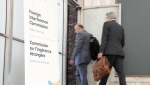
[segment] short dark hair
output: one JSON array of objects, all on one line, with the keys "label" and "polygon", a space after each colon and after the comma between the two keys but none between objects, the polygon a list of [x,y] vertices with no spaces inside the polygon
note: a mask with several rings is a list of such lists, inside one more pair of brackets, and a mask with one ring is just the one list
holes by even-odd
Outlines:
[{"label": "short dark hair", "polygon": [[84,26],[80,24],[77,24],[77,26],[83,29],[84,29]]}]

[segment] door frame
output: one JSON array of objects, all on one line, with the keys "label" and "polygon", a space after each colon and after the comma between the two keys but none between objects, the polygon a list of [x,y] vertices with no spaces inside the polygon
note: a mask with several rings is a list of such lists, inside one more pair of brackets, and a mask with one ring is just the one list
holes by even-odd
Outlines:
[{"label": "door frame", "polygon": [[89,7],[84,7],[80,10],[82,11],[80,17],[81,15],[81,21],[82,25],[84,23],[83,19],[84,21],[84,10],[93,9],[100,8],[104,8],[115,7],[119,7],[119,24],[121,24],[121,8],[122,10],[121,5],[119,2],[119,4],[105,5],[99,6],[95,6],[91,7],[93,6]]},{"label": "door frame", "polygon": [[[83,7],[81,10],[81,14],[78,16],[82,16],[80,17],[81,23],[82,24],[84,25],[84,10],[92,9],[103,8],[116,7],[120,8],[119,9],[119,17],[117,18],[119,18],[118,22],[121,26],[121,4],[114,4],[110,5],[104,5],[100,6],[88,7]],[[114,69],[113,67],[112,70],[111,75],[112,75],[109,80],[109,81],[113,82],[116,81],[117,74]],[[112,78],[112,76],[113,76],[113,77]],[[115,77],[115,78],[114,79],[114,77]]]}]

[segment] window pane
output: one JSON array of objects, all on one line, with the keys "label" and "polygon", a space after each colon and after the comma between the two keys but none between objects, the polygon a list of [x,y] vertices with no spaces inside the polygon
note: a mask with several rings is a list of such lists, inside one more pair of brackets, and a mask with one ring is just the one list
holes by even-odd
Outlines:
[{"label": "window pane", "polygon": [[2,84],[3,82],[3,74],[4,60],[4,52],[5,42],[5,38],[0,36],[0,85],[4,85]]},{"label": "window pane", "polygon": [[0,33],[5,33],[5,28],[6,14],[6,0],[0,0]]},{"label": "window pane", "polygon": [[23,5],[23,0],[14,0],[14,10],[13,14],[14,12],[13,17],[13,37],[19,38],[20,39],[24,39],[24,21],[23,23],[24,19],[24,18],[23,14],[24,12]]},{"label": "window pane", "polygon": [[25,73],[24,58],[24,43],[20,42],[14,40],[12,46],[12,55],[11,70],[11,85],[25,85]]}]

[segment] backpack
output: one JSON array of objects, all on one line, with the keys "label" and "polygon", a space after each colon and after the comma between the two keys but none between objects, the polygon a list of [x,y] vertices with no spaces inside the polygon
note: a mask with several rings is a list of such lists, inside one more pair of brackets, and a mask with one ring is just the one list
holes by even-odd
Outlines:
[{"label": "backpack", "polygon": [[90,43],[90,47],[91,59],[93,60],[97,60],[97,54],[98,56],[100,46],[98,40],[97,41],[96,37],[94,37],[91,35]]}]

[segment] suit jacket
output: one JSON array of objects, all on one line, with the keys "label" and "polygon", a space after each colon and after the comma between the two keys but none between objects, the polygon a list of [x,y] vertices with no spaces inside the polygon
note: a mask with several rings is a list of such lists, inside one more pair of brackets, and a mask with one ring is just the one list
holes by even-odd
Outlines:
[{"label": "suit jacket", "polygon": [[76,34],[75,44],[73,52],[71,58],[71,60],[75,61],[75,65],[78,65],[84,63],[89,63],[91,60],[90,51],[89,47],[90,49],[89,45],[90,47],[90,34],[88,33],[84,30],[81,32]]},{"label": "suit jacket", "polygon": [[124,35],[124,31],[123,29],[116,21],[112,20],[112,21],[105,22],[103,28],[102,38],[100,50],[100,53],[103,53],[105,55],[117,55],[124,56],[123,48],[125,43]]}]

